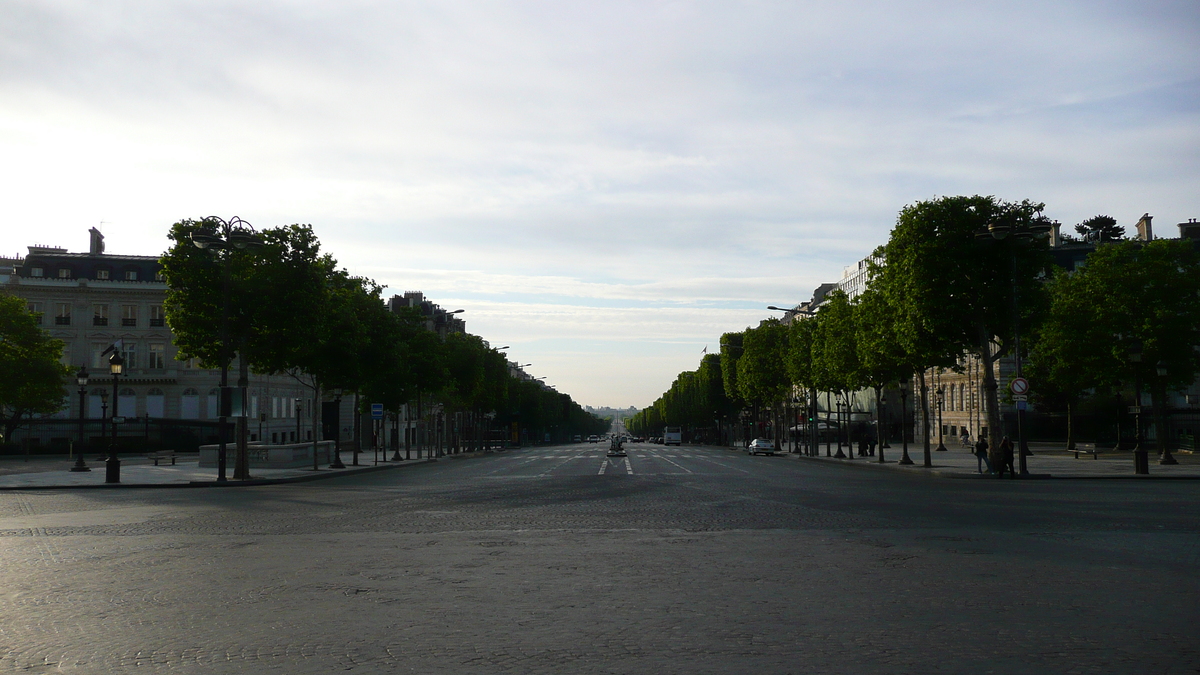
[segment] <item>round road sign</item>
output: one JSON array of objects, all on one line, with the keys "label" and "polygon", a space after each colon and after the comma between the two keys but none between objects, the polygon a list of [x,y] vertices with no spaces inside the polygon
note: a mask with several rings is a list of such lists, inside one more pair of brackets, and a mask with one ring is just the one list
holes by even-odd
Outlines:
[{"label": "round road sign", "polygon": [[1027,394],[1029,390],[1029,384],[1027,380],[1021,377],[1016,377],[1011,380],[1010,387],[1011,392],[1018,395]]}]

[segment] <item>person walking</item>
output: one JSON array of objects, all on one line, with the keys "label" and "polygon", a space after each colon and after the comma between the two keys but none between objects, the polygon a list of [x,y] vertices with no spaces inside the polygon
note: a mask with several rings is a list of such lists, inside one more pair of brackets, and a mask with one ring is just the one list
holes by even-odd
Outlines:
[{"label": "person walking", "polygon": [[978,473],[982,474],[984,464],[987,464],[987,471],[990,475],[993,471],[993,467],[988,457],[988,444],[985,438],[980,437],[976,443],[974,449],[974,453],[977,458],[977,467]]},{"label": "person walking", "polygon": [[1002,478],[1006,469],[1009,473],[1011,478],[1016,478],[1014,463],[1014,450],[1013,445],[1008,436],[1004,436],[999,447],[999,454],[1000,466],[997,472],[997,477]]}]

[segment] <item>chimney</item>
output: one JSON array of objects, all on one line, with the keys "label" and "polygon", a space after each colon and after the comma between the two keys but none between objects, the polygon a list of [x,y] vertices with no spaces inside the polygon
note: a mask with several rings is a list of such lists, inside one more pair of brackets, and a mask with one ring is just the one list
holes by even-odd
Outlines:
[{"label": "chimney", "polygon": [[1194,217],[1187,222],[1177,224],[1181,235],[1179,236],[1183,239],[1200,239],[1200,224]]},{"label": "chimney", "polygon": [[94,255],[103,254],[105,249],[104,240],[104,235],[97,229],[94,227],[89,230],[90,238],[90,244],[89,253]]},{"label": "chimney", "polygon": [[1153,217],[1146,213],[1139,220],[1136,225],[1139,240],[1148,242],[1153,240],[1152,226],[1151,223]]},{"label": "chimney", "polygon": [[1050,239],[1049,243],[1051,247],[1058,247],[1061,243],[1061,237],[1060,233],[1061,223],[1056,220],[1051,222]]}]

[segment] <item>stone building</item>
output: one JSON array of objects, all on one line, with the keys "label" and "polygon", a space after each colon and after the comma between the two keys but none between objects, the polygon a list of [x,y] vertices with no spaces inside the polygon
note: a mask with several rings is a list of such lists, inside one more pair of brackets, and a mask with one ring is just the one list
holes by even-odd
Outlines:
[{"label": "stone building", "polygon": [[[24,300],[50,335],[64,342],[63,362],[75,372],[84,366],[91,377],[83,405],[83,418],[97,421],[112,410],[112,383],[105,350],[117,344],[125,360],[125,373],[117,381],[116,412],[126,420],[121,435],[141,435],[149,446],[171,441],[183,445],[211,441],[216,437],[219,370],[201,368],[194,360],[180,360],[162,309],[166,291],[157,257],[106,253],[103,234],[92,227],[88,252],[75,253],[59,247],[29,246],[27,256],[6,259],[0,269],[0,290]],[[310,437],[312,432],[297,424],[297,410],[309,410],[305,391],[286,376],[251,376],[248,393],[251,441],[281,443]],[[72,376],[64,388],[64,408],[50,420],[38,421],[20,431],[12,441],[22,441],[22,436],[39,445],[67,438],[78,442],[78,426],[64,422],[81,419],[78,389]],[[99,436],[99,423],[85,425],[84,436]],[[230,373],[238,369],[235,360]]]}]

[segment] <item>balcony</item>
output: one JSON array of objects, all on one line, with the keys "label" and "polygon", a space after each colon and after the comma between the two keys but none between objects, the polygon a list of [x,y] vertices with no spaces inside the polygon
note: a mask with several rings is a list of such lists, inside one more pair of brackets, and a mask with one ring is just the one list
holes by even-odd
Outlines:
[{"label": "balcony", "polygon": [[149,321],[149,325],[152,327],[164,327],[165,323],[163,318],[151,318]]},{"label": "balcony", "polygon": [[121,323],[122,327],[137,327],[137,318],[122,318]]},{"label": "balcony", "polygon": [[59,316],[55,317],[55,325],[71,325],[71,318],[68,314],[67,316]]},{"label": "balcony", "polygon": [[93,326],[108,326],[108,318],[104,317],[95,316],[93,319]]}]

